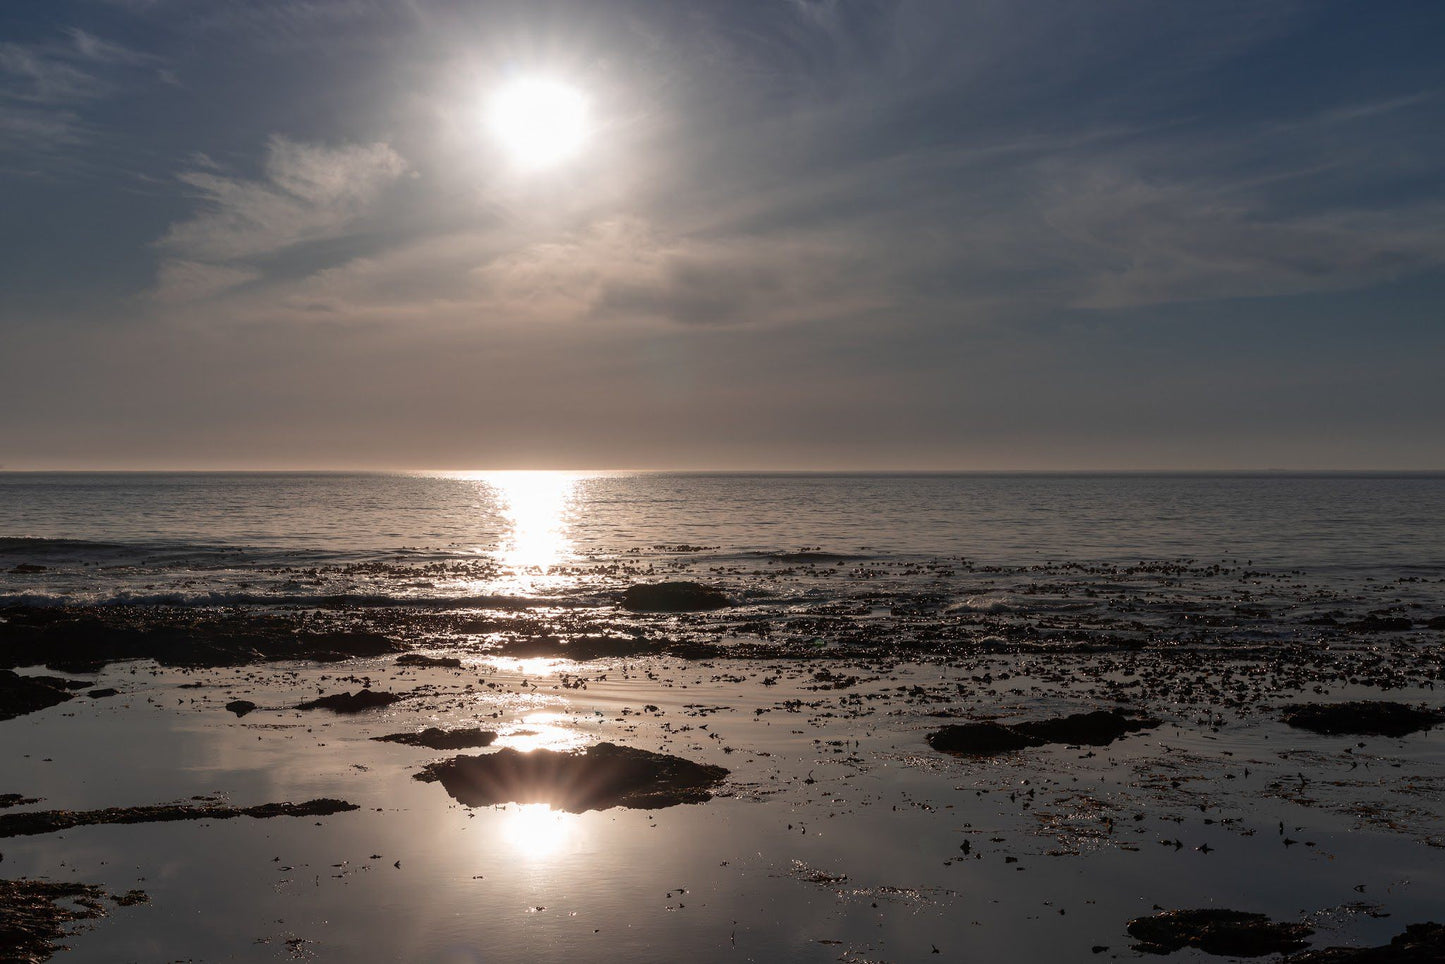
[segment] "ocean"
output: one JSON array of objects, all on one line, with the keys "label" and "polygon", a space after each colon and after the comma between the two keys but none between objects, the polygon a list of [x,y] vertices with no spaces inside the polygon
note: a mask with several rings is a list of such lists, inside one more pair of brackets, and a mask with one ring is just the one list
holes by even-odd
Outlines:
[{"label": "ocean", "polygon": [[520,472],[428,473],[387,474],[0,474],[0,606],[260,607],[274,610],[537,608],[609,609],[628,583],[659,576],[717,583],[753,616],[784,616],[821,607],[877,615],[881,610],[909,617],[902,630],[918,637],[980,613],[995,616],[976,633],[1048,638],[1039,621],[1080,638],[1157,642],[1199,638],[1206,624],[1210,640],[1287,638],[1376,614],[1438,613],[1445,570],[1445,475],[1119,474],[721,474]]}]

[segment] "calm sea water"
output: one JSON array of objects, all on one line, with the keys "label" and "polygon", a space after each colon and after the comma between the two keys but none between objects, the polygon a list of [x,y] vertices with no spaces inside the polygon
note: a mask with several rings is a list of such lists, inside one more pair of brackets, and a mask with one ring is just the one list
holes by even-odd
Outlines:
[{"label": "calm sea water", "polygon": [[[795,592],[812,600],[915,590],[948,605],[999,593],[1018,598],[1044,567],[1122,566],[1187,560],[1193,568],[1220,564],[1270,573],[1299,572],[1342,599],[1364,584],[1420,584],[1401,600],[1433,606],[1445,571],[1445,475],[784,475],[524,472],[484,474],[0,474],[0,603],[345,603],[483,604],[490,598],[585,601],[656,571],[723,582],[741,596],[759,600]],[[804,576],[779,581],[781,567],[803,568]],[[1361,606],[1383,601],[1377,592],[1359,597]],[[1187,571],[1172,581],[1189,589]]]}]

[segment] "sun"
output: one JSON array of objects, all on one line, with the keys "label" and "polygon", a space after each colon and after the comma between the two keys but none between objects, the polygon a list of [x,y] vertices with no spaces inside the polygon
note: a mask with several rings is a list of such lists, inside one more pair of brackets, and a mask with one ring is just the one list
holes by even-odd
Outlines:
[{"label": "sun", "polygon": [[492,131],[519,166],[530,169],[551,167],[576,155],[587,138],[587,102],[581,91],[567,84],[547,78],[526,78],[513,81],[494,93],[489,104],[489,123]]}]

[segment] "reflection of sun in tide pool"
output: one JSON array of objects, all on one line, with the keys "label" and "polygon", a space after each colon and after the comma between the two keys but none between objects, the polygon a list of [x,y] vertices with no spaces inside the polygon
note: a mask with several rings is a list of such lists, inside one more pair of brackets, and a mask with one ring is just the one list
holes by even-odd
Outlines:
[{"label": "reflection of sun in tide pool", "polygon": [[511,805],[507,807],[500,832],[513,848],[523,856],[534,857],[546,857],[555,853],[564,846],[572,833],[576,820],[575,816],[561,811],[554,811],[547,803]]}]

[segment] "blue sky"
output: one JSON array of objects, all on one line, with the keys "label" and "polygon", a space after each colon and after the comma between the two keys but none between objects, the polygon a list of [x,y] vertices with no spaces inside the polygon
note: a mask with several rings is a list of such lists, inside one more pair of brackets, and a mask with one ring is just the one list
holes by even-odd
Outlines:
[{"label": "blue sky", "polygon": [[[0,462],[5,467],[1445,468],[1445,6],[1438,3],[871,2],[867,0],[476,2],[115,0],[8,3],[0,11]],[[485,123],[489,96],[526,76],[563,81],[587,100],[590,132],[578,155],[545,170],[519,170]]]}]

